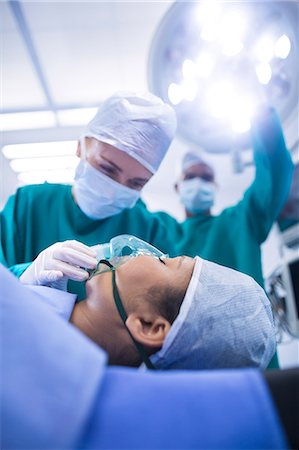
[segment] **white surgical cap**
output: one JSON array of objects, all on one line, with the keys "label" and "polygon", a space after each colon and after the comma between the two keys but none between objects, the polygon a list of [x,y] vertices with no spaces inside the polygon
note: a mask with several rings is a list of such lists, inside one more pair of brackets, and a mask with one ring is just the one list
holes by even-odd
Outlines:
[{"label": "white surgical cap", "polygon": [[204,164],[208,166],[212,169],[211,164],[203,159],[202,154],[203,153],[197,150],[193,149],[188,151],[187,151],[183,157],[181,163],[181,172],[185,172],[188,168],[194,165],[200,164]]},{"label": "white surgical cap", "polygon": [[155,354],[151,356],[151,360],[157,369],[211,369],[244,367],[248,366],[266,368],[276,349],[275,333],[270,303],[263,290],[251,277],[220,265],[196,257],[196,261],[192,277],[178,315],[166,337],[161,350]]},{"label": "white surgical cap", "polygon": [[164,102],[158,97],[150,93],[145,93],[141,95],[125,92],[119,92],[107,99],[99,108],[96,115],[87,126],[84,136],[93,137],[100,141],[107,143],[125,152],[136,160],[153,173],[157,170],[175,134],[177,122],[175,113],[172,107]]}]

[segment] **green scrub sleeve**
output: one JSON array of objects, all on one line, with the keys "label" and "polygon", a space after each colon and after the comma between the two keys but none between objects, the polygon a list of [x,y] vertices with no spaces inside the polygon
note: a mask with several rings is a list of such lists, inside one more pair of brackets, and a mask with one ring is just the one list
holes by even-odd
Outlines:
[{"label": "green scrub sleeve", "polygon": [[12,273],[18,277],[20,277],[30,264],[30,262],[27,263],[13,264],[17,261],[22,261],[21,250],[21,232],[18,228],[17,211],[18,199],[18,195],[16,194],[10,197],[0,215],[0,237],[1,241],[0,246],[0,263],[9,268]]},{"label": "green scrub sleeve", "polygon": [[0,219],[0,228],[1,232],[0,236],[1,242],[0,261],[4,266],[9,267],[11,261],[16,261],[17,253],[15,247],[16,242],[18,234],[17,229],[17,225],[15,221],[16,205],[16,195],[12,195],[8,200],[4,208],[1,212]]},{"label": "green scrub sleeve", "polygon": [[19,278],[23,273],[30,265],[32,263],[24,263],[20,264],[17,264],[9,267],[10,272],[11,272],[16,276]]},{"label": "green scrub sleeve", "polygon": [[250,224],[257,241],[260,243],[264,242],[267,237],[274,222],[277,218],[287,199],[291,184],[293,171],[293,165],[290,154],[286,147],[282,129],[279,118],[276,112],[273,108],[266,108],[254,121],[252,125],[252,142],[256,169],[255,178],[252,184],[246,192],[242,201],[240,202],[245,209]]}]

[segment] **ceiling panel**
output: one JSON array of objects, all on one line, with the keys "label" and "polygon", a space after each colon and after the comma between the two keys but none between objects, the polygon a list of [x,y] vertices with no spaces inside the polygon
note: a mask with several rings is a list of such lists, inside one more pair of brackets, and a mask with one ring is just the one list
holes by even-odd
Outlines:
[{"label": "ceiling panel", "polygon": [[162,16],[171,3],[167,2],[119,2],[51,3],[42,3],[24,2],[22,6],[49,88],[53,101],[60,106],[76,104],[81,105],[95,104],[100,102],[106,97],[117,90],[142,90],[147,89],[146,69],[148,49],[152,35]]},{"label": "ceiling panel", "polygon": [[2,52],[1,69],[1,106],[4,110],[12,110],[26,108],[42,108],[46,105],[46,100],[37,78],[26,48],[17,28],[16,23],[12,15],[7,3],[0,2],[0,9],[1,25],[0,36]]}]

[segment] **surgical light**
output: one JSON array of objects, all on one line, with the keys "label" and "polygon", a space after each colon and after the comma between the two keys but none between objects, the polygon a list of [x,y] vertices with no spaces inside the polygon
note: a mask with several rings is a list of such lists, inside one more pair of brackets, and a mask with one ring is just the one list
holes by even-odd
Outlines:
[{"label": "surgical light", "polygon": [[268,37],[264,37],[257,42],[255,50],[255,55],[257,59],[261,62],[266,63],[270,62],[274,55],[274,42],[273,38],[266,36]]},{"label": "surgical light", "polygon": [[270,67],[269,63],[261,63],[256,66],[256,72],[259,82],[264,85],[268,84],[271,79],[272,75],[271,65]]},{"label": "surgical light", "polygon": [[196,2],[174,2],[159,25],[151,45],[149,60],[149,84],[152,91],[166,101],[170,102],[176,110],[178,121],[178,133],[182,138],[211,152],[229,152],[233,145],[244,149],[250,147],[250,114],[242,103],[238,102],[241,98],[250,98],[255,108],[259,107],[259,102],[266,100],[276,108],[283,122],[290,117],[295,117],[294,111],[298,110],[299,82],[298,70],[299,66],[298,56],[299,4],[295,2],[273,2],[269,1],[253,2],[229,2],[208,0]]},{"label": "surgical light", "polygon": [[232,106],[231,115],[232,131],[236,133],[241,134],[245,133],[249,131],[251,127],[251,119],[255,111],[255,103],[254,99],[244,94],[235,97]]},{"label": "surgical light", "polygon": [[249,118],[245,116],[241,116],[235,115],[237,116],[233,117],[232,124],[232,131],[239,134],[240,133],[241,134],[246,132],[250,130],[251,126],[251,123]]},{"label": "surgical light", "polygon": [[195,63],[191,60],[190,59],[186,59],[183,64],[182,71],[183,77],[186,79],[194,78],[196,75],[196,67]]},{"label": "surgical light", "polygon": [[232,85],[228,82],[224,81],[210,86],[206,93],[206,103],[211,114],[213,116],[216,118],[220,118],[224,117],[227,111],[227,105],[232,103],[232,99],[233,93],[233,89]]},{"label": "surgical light", "polygon": [[222,50],[224,55],[229,56],[234,56],[241,52],[241,51],[243,48],[243,43],[240,41],[233,38],[229,39],[224,39],[223,43],[222,44]]},{"label": "surgical light", "polygon": [[241,39],[244,35],[247,29],[247,25],[245,15],[239,11],[232,11],[232,12],[224,16],[220,22],[219,27],[219,38],[224,39],[228,37],[229,40],[236,39]]},{"label": "surgical light", "polygon": [[197,83],[193,80],[184,80],[181,87],[183,96],[184,99],[190,102],[192,102],[196,97],[198,89]]},{"label": "surgical light", "polygon": [[195,11],[196,18],[198,23],[202,25],[205,23],[208,23],[215,22],[218,18],[221,12],[221,5],[219,1],[215,0],[205,0],[201,2],[198,2],[197,7]]},{"label": "surgical light", "polygon": [[291,48],[291,44],[290,40],[288,36],[284,34],[278,39],[275,45],[275,56],[279,58],[286,59],[288,56],[290,52]]},{"label": "surgical light", "polygon": [[196,74],[201,78],[205,78],[209,77],[212,73],[215,66],[215,61],[213,57],[209,53],[205,52],[201,52],[197,57],[195,61],[196,69]]},{"label": "surgical light", "polygon": [[168,97],[170,101],[173,105],[178,105],[183,99],[183,94],[181,86],[175,83],[171,83],[169,86],[168,91]]}]

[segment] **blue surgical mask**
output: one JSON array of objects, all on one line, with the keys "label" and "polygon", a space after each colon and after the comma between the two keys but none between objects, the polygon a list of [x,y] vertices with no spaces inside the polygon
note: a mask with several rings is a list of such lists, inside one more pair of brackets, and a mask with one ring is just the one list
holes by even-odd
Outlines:
[{"label": "blue surgical mask", "polygon": [[213,206],[214,202],[215,192],[215,184],[212,182],[206,181],[198,177],[186,180],[180,182],[179,187],[179,192],[181,200],[185,207],[188,212],[195,213],[204,212],[209,210]]},{"label": "blue surgical mask", "polygon": [[77,202],[80,208],[89,218],[97,220],[106,218],[117,214],[126,208],[132,208],[136,203],[140,195],[139,191],[129,188],[115,181],[93,167],[85,160],[81,160],[77,168],[75,176],[74,187]]}]

